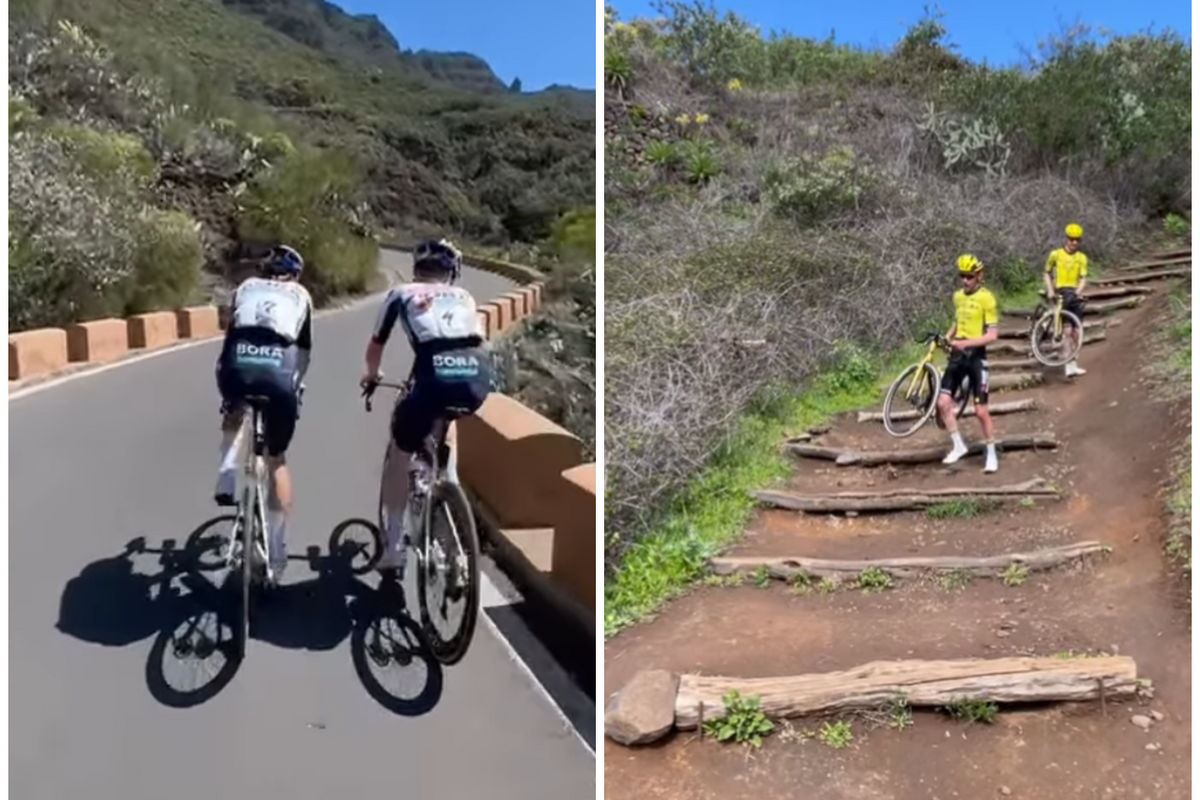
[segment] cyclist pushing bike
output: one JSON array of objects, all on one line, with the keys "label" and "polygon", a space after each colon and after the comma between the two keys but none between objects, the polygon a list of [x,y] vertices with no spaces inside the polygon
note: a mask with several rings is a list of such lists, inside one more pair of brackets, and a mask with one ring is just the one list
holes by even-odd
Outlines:
[{"label": "cyclist pushing bike", "polygon": [[938,413],[952,440],[952,450],[943,460],[944,465],[956,463],[969,452],[958,429],[953,406],[953,390],[967,378],[986,443],[985,473],[994,473],[998,468],[993,420],[988,409],[988,367],[986,347],[998,337],[998,307],[994,295],[983,286],[983,264],[971,254],[963,254],[957,260],[958,273],[964,286],[954,293],[955,322],[945,336],[951,343],[952,353],[943,377],[937,404]]},{"label": "cyclist pushing bike", "polygon": [[298,280],[305,265],[299,253],[288,245],[273,247],[264,265],[262,277],[251,277],[238,286],[231,300],[228,326],[216,371],[217,385],[223,400],[221,458],[214,499],[221,506],[235,506],[237,455],[247,396],[265,396],[269,401],[263,411],[265,459],[272,481],[267,503],[270,534],[270,569],[277,579],[286,566],[286,531],[294,497],[285,455],[296,429],[302,380],[308,369],[312,345],[312,298]]},{"label": "cyclist pushing bike", "polygon": [[[1069,311],[1078,319],[1082,320],[1082,297],[1087,281],[1087,256],[1078,250],[1083,231],[1079,224],[1071,223],[1065,227],[1066,242],[1064,247],[1053,250],[1048,256],[1045,267],[1044,280],[1048,301],[1055,302],[1057,293],[1062,295],[1064,310]],[[1077,352],[1080,348],[1081,331],[1072,318],[1063,316],[1064,321],[1069,328],[1067,334],[1071,339],[1071,348]],[[1078,366],[1077,357],[1070,360],[1064,367],[1064,372],[1067,377],[1081,376],[1087,372]]]},{"label": "cyclist pushing bike", "polygon": [[[386,343],[397,321],[401,322],[415,354],[409,390],[395,407],[390,427],[390,439],[382,501],[386,510],[385,547],[378,567],[382,570],[395,570],[402,579],[407,557],[408,538],[404,513],[408,500],[408,472],[411,455],[419,450],[445,410],[452,407],[473,413],[481,407],[491,388],[490,358],[472,294],[455,284],[461,272],[461,253],[446,239],[421,242],[414,251],[413,281],[393,288],[385,299],[366,350],[362,388],[369,389],[381,381],[380,364]],[[450,424],[445,442],[451,449],[446,471],[448,480],[457,484],[455,424]]]}]

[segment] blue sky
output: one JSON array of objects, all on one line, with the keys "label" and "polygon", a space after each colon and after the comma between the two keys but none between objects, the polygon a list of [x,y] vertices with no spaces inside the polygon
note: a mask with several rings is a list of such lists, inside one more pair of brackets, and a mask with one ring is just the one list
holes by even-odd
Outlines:
[{"label": "blue sky", "polygon": [[[947,28],[949,42],[958,46],[958,54],[978,63],[985,59],[993,66],[1008,66],[1021,59],[1022,47],[1036,52],[1037,40],[1080,21],[1093,28],[1106,27],[1121,33],[1131,33],[1151,27],[1158,33],[1169,27],[1190,43],[1192,28],[1190,0],[1093,0],[1089,2],[1045,0],[1007,0],[1003,2],[982,2],[978,0],[942,0],[938,5],[945,15],[940,22]],[[838,43],[889,49],[922,14],[929,0],[853,0],[825,3],[778,0],[712,0],[719,12],[732,11],[768,33],[772,28],[808,38],[826,39],[832,30]],[[658,16],[653,4],[644,0],[609,0],[624,21],[636,16]]]},{"label": "blue sky", "polygon": [[486,60],[500,79],[508,83],[518,76],[526,92],[556,83],[591,89],[596,87],[596,6],[593,0],[510,0],[498,3],[493,0],[436,0],[414,3],[403,3],[396,0],[329,0],[352,14],[375,14],[391,32],[403,49],[471,52]]}]

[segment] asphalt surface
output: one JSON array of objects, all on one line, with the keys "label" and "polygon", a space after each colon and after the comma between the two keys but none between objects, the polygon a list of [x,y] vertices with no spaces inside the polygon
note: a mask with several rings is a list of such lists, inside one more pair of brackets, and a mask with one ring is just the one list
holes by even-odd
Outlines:
[{"label": "asphalt surface", "polygon": [[[217,341],[125,365],[10,400],[10,794],[26,800],[78,797],[173,800],[275,796],[301,800],[367,796],[380,791],[409,798],[593,798],[597,762],[506,642],[481,620],[470,653],[456,666],[440,670],[408,636],[410,663],[378,669],[354,628],[373,630],[395,605],[379,601],[373,575],[356,580],[304,559],[309,546],[326,556],[331,532],[344,519],[374,515],[390,397],[365,414],[357,387],[365,344],[378,307],[378,300],[318,319],[303,411],[290,455],[297,495],[285,588],[260,610],[245,661],[227,660],[228,634],[218,635],[217,610],[226,607],[212,575],[185,570],[163,552],[180,552],[193,531],[224,512],[211,501],[219,446],[219,400],[213,378]],[[483,302],[508,288],[504,278],[467,269],[462,281]],[[403,339],[393,339],[383,367],[389,377],[404,378],[411,356]],[[507,602],[489,583],[484,605],[502,606]]]}]

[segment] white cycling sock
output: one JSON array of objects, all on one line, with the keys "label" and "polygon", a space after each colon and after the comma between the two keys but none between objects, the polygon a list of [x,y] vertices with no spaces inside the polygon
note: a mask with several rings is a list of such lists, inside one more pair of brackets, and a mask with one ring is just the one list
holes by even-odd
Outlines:
[{"label": "white cycling sock", "polygon": [[962,450],[966,449],[960,431],[956,431],[950,435],[955,450]]},{"label": "white cycling sock", "polygon": [[237,465],[237,457],[238,447],[242,434],[242,430],[240,427],[231,438],[227,433],[223,437],[221,447],[221,459],[220,472],[231,472],[235,470]]}]

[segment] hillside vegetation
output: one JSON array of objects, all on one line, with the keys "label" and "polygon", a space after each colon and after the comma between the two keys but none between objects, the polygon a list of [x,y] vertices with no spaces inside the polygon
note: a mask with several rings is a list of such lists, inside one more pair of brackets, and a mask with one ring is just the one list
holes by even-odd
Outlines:
[{"label": "hillside vegetation", "polygon": [[469,245],[505,246],[546,240],[565,213],[594,204],[594,93],[559,87],[529,94],[501,84],[484,61],[472,55],[404,51],[376,18],[349,16],[323,0],[17,0],[10,4],[9,70],[10,148],[10,330],[173,306],[211,296],[242,276],[240,265],[276,239],[299,246],[311,266],[306,278],[319,301],[366,290],[374,280],[378,239],[446,233]]},{"label": "hillside vegetation", "polygon": [[[1173,33],[1097,37],[1083,27],[1045,38],[1027,65],[1002,69],[983,67],[957,54],[939,17],[925,17],[887,52],[870,52],[830,42],[760,32],[744,19],[700,5],[668,2],[657,20],[620,21],[616,8],[608,8],[605,37],[606,519],[607,593],[631,549],[654,538],[652,560],[661,567],[629,577],[629,581],[672,581],[669,570],[702,563],[715,544],[697,531],[710,522],[736,531],[746,506],[743,488],[778,472],[771,453],[782,426],[876,399],[879,362],[907,345],[918,331],[947,324],[955,256],[972,252],[989,265],[988,282],[1005,303],[1029,303],[1048,251],[1061,245],[1064,225],[1075,220],[1086,229],[1082,248],[1097,267],[1168,215],[1190,218],[1191,48]],[[640,585],[619,590],[654,595],[656,590]],[[746,457],[747,441],[760,449]]]}]

